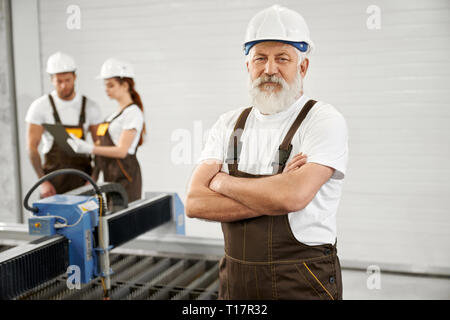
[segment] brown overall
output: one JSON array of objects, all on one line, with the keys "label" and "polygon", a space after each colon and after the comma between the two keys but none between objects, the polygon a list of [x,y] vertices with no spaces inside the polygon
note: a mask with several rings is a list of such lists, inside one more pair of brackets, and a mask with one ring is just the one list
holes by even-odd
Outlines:
[{"label": "brown overall", "polygon": [[[342,299],[342,285],[340,264],[337,255],[336,243],[311,246],[299,242],[294,236],[291,230],[287,214],[276,216],[264,215],[256,218],[246,219],[229,223],[221,223],[225,242],[225,256],[221,259],[219,274],[220,278],[219,299]],[[238,164],[241,147],[240,138],[251,108],[247,108],[241,114],[237,121],[230,139],[227,162],[230,175],[238,177],[251,178],[258,178],[271,175],[253,175],[238,170]],[[274,164],[274,174],[282,173],[292,149],[291,141],[295,133],[316,101],[310,99],[302,109],[279,147],[279,160]],[[231,151],[234,156],[230,157]]]},{"label": "brown overall", "polygon": [[[61,149],[54,140],[51,150],[45,155],[45,158],[43,168],[44,173],[47,174],[56,170],[68,168],[77,169],[82,171],[89,175],[92,173],[91,156],[73,154],[69,155]],[[50,180],[55,189],[57,194],[62,194],[69,191],[84,185],[86,182],[83,178],[76,176],[70,176],[69,180],[66,175],[60,175]],[[82,106],[79,118],[79,123],[77,126],[71,125],[63,125],[67,132],[75,134],[79,138],[85,140],[85,135],[83,127],[85,120],[85,115],[86,97],[82,96]],[[51,95],[48,95],[53,112],[55,124],[62,124],[53,99]]]},{"label": "brown overall", "polygon": [[[96,156],[95,161],[96,167],[95,169],[96,173],[103,171],[104,179],[105,182],[111,182],[120,183],[126,190],[128,197],[128,202],[132,202],[141,198],[142,180],[140,166],[136,156],[139,145],[135,149],[135,154],[128,154],[124,159],[112,158],[100,156]],[[97,133],[100,139],[100,145],[103,146],[116,146],[115,145],[109,133],[109,127],[110,123],[120,116],[126,108],[132,105],[131,104],[120,111],[114,118],[107,122],[100,124]]]}]

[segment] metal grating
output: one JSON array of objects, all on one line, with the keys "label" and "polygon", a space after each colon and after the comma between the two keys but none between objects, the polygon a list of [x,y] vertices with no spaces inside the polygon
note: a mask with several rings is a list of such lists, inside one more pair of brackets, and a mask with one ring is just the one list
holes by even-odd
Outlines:
[{"label": "metal grating", "polygon": [[[114,273],[111,280],[112,284],[111,299],[116,300],[197,300],[217,300],[219,282],[218,278],[219,264],[218,260],[211,260],[195,258],[185,258],[166,256],[150,256],[112,253],[111,258],[111,267]],[[15,299],[34,300],[91,300],[102,299],[102,288],[100,279],[95,279],[90,284],[81,285],[81,289],[68,289],[66,283],[68,275],[63,275],[36,287]]]},{"label": "metal grating", "polygon": [[[109,232],[109,242],[113,247],[117,247],[158,226],[171,220],[172,210],[172,196],[167,195],[157,199],[149,199],[141,201],[138,206],[132,206],[108,216],[107,216]],[[127,225],[127,228],[122,227]]]},{"label": "metal grating", "polygon": [[3,250],[0,256],[0,300],[13,298],[41,284],[62,274],[66,271],[69,264],[69,244],[67,239],[59,235],[44,237],[28,243],[24,245],[15,247],[8,250]]}]

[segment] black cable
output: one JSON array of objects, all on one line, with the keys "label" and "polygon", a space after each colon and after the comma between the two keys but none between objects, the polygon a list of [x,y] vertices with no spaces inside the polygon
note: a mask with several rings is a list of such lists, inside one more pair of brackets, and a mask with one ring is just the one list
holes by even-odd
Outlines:
[{"label": "black cable", "polygon": [[[71,174],[79,176],[83,178],[91,183],[97,195],[103,199],[100,189],[93,179],[89,175],[82,171],[68,168],[69,169],[62,169],[54,171],[44,176],[37,181],[27,193],[24,199],[24,205],[25,209],[34,213],[38,212],[38,208],[28,206],[28,202],[29,198],[35,189],[41,185],[44,182],[51,179],[56,176],[64,174]],[[104,212],[104,201],[101,200],[102,212]]]}]

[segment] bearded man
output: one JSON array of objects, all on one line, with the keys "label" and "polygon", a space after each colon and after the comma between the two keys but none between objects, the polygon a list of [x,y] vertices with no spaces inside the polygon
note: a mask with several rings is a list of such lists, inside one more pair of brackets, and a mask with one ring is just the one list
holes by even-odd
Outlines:
[{"label": "bearded man", "polygon": [[185,209],[188,217],[221,222],[225,243],[225,254],[220,263],[219,299],[342,299],[342,282],[340,265],[337,252],[336,216],[348,159],[347,130],[345,119],[332,105],[308,98],[303,91],[303,83],[309,64],[308,56],[314,46],[309,37],[309,30],[302,16],[296,12],[280,6],[273,6],[256,14],[249,23],[244,47],[249,78],[249,92],[252,99],[252,107],[233,110],[222,115],[211,129],[207,142],[190,182]]}]

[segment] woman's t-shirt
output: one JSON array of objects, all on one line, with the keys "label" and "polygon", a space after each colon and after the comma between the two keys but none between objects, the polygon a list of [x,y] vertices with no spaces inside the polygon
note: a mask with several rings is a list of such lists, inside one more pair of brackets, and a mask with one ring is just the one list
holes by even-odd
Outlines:
[{"label": "woman's t-shirt", "polygon": [[[134,129],[136,130],[136,134],[132,143],[128,151],[129,154],[134,154],[137,146],[139,142],[144,123],[144,115],[140,108],[135,104],[133,104],[125,109],[120,116],[115,119],[111,122],[109,126],[108,131],[114,144],[118,146],[119,140],[123,130],[129,130]],[[106,121],[109,121],[115,117],[119,112],[115,112],[108,117]]]}]

